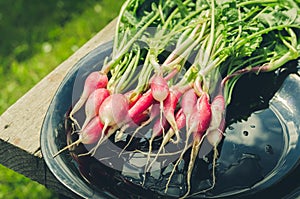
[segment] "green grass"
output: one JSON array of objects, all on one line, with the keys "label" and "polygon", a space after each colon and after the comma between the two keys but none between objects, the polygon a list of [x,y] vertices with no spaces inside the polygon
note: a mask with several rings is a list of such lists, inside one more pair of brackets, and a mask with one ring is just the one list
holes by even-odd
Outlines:
[{"label": "green grass", "polygon": [[0,198],[6,199],[33,198],[56,199],[58,196],[45,188],[45,187],[35,182],[33,182],[29,179],[17,173],[7,169],[1,165],[0,166]]},{"label": "green grass", "polygon": [[[15,102],[46,75],[71,55],[118,14],[120,7],[124,0],[91,0],[87,1],[77,0],[22,0],[8,1],[0,0],[0,33],[1,33],[0,46],[0,115],[11,105]],[[53,193],[37,183],[0,165],[0,198],[10,199],[21,198],[57,198],[56,194]]]}]

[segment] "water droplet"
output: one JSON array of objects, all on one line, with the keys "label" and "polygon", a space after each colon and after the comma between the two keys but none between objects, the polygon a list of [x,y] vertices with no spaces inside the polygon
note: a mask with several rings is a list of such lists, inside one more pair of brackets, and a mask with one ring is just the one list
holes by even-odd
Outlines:
[{"label": "water droplet", "polygon": [[249,134],[249,132],[247,131],[243,131],[243,135],[246,136],[250,135]]},{"label": "water droplet", "polygon": [[251,127],[249,128],[253,128],[257,127],[253,124],[249,126]]},{"label": "water droplet", "polygon": [[269,154],[273,154],[274,153],[273,149],[271,145],[267,144],[265,147],[265,152]]},{"label": "water droplet", "polygon": [[234,127],[230,126],[228,126],[229,131],[230,130],[234,130]]}]

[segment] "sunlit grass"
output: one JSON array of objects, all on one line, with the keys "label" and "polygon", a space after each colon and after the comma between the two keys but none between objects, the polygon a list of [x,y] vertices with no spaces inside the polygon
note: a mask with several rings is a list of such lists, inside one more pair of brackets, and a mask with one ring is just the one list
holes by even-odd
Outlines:
[{"label": "sunlit grass", "polygon": [[[117,16],[121,5],[125,0],[96,0],[86,1],[76,0],[72,1],[50,0],[41,1],[27,0],[17,0],[12,2],[8,1],[0,1],[0,30],[1,34],[0,47],[0,115],[10,106],[57,66],[66,59],[104,27],[110,21]],[[27,178],[0,165],[0,199],[39,198],[45,199],[49,198],[54,199],[58,197],[54,194],[43,186]],[[31,20],[39,24],[38,25],[29,21]],[[53,8],[52,10],[47,8]]]},{"label": "sunlit grass", "polygon": [[31,181],[30,179],[23,176],[0,165],[0,198],[6,199],[33,198],[54,199],[58,198],[56,194],[52,193],[41,185],[36,182]]},{"label": "sunlit grass", "polygon": [[[43,77],[56,67],[60,63],[66,59],[110,21],[117,16],[122,1],[113,0],[113,1],[106,0],[104,1],[100,1],[91,7],[86,9],[81,15],[74,17],[70,22],[65,24],[64,27],[56,26],[47,33],[49,39],[44,41],[38,41],[34,45],[39,47],[40,51],[29,58],[21,62],[16,58],[10,61],[9,65],[10,69],[7,71],[6,66],[0,66],[0,75],[1,79],[0,84],[1,91],[0,92],[0,114],[8,107],[12,104],[39,81]],[[0,57],[0,64],[5,62],[5,57]]]}]

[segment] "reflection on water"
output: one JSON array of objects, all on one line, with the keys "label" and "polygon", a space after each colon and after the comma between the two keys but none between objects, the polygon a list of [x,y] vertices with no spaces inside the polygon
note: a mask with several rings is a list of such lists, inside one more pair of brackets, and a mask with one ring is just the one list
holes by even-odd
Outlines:
[{"label": "reflection on water", "polygon": [[[264,109],[253,113],[245,120],[231,124],[225,131],[226,136],[220,147],[220,156],[217,161],[216,174],[217,179],[215,188],[206,193],[206,196],[213,195],[226,194],[232,192],[240,191],[241,189],[250,188],[271,173],[283,154],[285,142],[284,129],[277,116],[269,109]],[[115,145],[113,141],[108,141],[100,148],[103,150],[98,150],[96,156],[101,163],[115,170],[121,171],[118,176],[124,184],[128,184],[128,182],[141,187],[145,176],[144,170],[147,159],[146,155],[139,153],[125,153],[119,156],[120,146]],[[167,158],[162,158],[153,164],[150,172],[146,173],[146,180],[144,183],[144,188],[163,195],[168,178],[175,164]],[[204,160],[200,158],[196,161],[192,176],[192,188],[191,193],[196,193],[212,186],[211,178],[212,172],[212,153],[209,153]],[[190,151],[189,150],[178,166],[171,181],[167,194],[171,196],[177,197],[185,193],[186,189],[186,174]],[[89,165],[84,164],[84,173],[99,173],[100,168],[97,161]],[[88,178],[94,178],[96,176],[88,176]],[[143,142],[144,138],[138,141]],[[178,153],[174,158],[178,157]],[[168,159],[169,162],[164,161]]]},{"label": "reflection on water", "polygon": [[254,112],[247,120],[233,124],[226,129],[226,137],[223,144],[220,157],[218,161],[218,183],[215,191],[221,193],[221,192],[245,188],[249,188],[261,180],[272,171],[278,162],[282,155],[285,142],[283,129],[280,122],[274,113],[269,109],[265,109],[265,110]]},{"label": "reflection on water", "polygon": [[258,155],[259,163],[262,167],[262,174],[265,175],[275,166],[279,159],[282,154],[284,146],[284,134],[283,129],[280,122],[274,113],[269,109],[264,110],[255,112],[245,121],[232,124],[229,128],[226,129],[226,138],[223,144],[221,156],[219,160],[220,164],[224,167],[228,167],[236,162],[242,158],[243,154],[254,154]]}]

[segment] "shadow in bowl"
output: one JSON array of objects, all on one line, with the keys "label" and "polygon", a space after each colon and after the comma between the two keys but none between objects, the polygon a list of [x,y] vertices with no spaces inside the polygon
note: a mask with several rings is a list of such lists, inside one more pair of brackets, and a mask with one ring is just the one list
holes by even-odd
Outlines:
[{"label": "shadow in bowl", "polygon": [[[300,152],[298,139],[300,132],[299,128],[300,122],[297,118],[300,114],[300,103],[297,98],[300,94],[300,78],[294,70],[275,75],[279,83],[273,86],[274,74],[267,75],[262,79],[257,80],[254,76],[241,80],[234,92],[232,105],[228,107],[227,121],[229,125],[226,129],[226,137],[218,148],[220,153],[217,163],[216,172],[217,182],[215,188],[206,193],[195,194],[210,186],[211,159],[212,153],[207,155],[208,162],[198,158],[193,172],[192,183],[192,194],[196,197],[204,197],[209,198],[238,196],[242,197],[283,196],[300,185],[294,176],[296,166],[298,166]],[[126,196],[133,198],[150,198],[163,196],[163,186],[166,182],[167,176],[163,174],[169,167],[163,168],[158,174],[152,173],[146,188],[140,187],[143,172],[142,168],[119,159],[115,163],[113,158],[100,161],[93,157],[85,156],[80,157],[76,155],[84,153],[88,150],[85,145],[80,145],[53,158],[54,154],[67,144],[77,139],[77,135],[72,132],[71,124],[67,116],[73,103],[77,101],[83,89],[83,81],[91,71],[100,70],[105,58],[111,54],[112,48],[112,41],[93,50],[73,67],[61,84],[52,101],[45,117],[41,133],[41,145],[43,156],[48,167],[58,179],[68,188],[83,198],[118,198]],[[171,182],[169,196],[177,197],[185,192],[184,171],[175,174],[177,182]],[[250,80],[258,85],[262,84],[271,91],[262,100],[260,92],[266,93],[262,85],[260,90],[255,88],[256,84],[252,84],[253,90],[245,89],[243,94],[240,90]],[[102,147],[106,156],[110,154],[115,157],[117,149],[122,148],[122,144],[114,145],[113,137],[109,144]],[[76,116],[81,124],[84,119],[82,109]],[[261,104],[248,107],[258,100]],[[136,143],[137,145],[143,142],[141,138]],[[133,160],[138,165],[138,156]],[[123,170],[117,169],[121,163]],[[260,110],[252,109],[258,106]],[[180,186],[176,183],[181,182]]]}]

